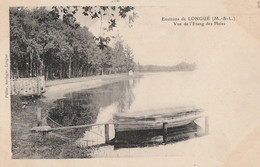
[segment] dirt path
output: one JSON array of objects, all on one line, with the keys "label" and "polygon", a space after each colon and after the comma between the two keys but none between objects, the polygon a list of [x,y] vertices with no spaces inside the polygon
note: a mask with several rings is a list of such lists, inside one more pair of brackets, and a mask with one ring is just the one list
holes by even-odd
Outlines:
[{"label": "dirt path", "polygon": [[84,82],[92,80],[104,79],[108,79],[121,77],[124,76],[129,76],[126,74],[112,74],[110,75],[106,75],[92,76],[84,77],[76,78],[66,79],[50,80],[46,81],[46,87],[48,87],[58,85],[71,83],[80,82]]},{"label": "dirt path", "polygon": [[79,91],[84,89],[95,88],[103,85],[122,80],[127,79],[130,77],[126,74],[115,74],[113,75],[108,75],[89,77],[76,78],[68,79],[56,80],[50,81],[46,81],[46,91],[43,95],[45,98],[42,99],[43,101],[48,103],[53,101],[59,98],[61,98],[66,94],[72,92]]}]

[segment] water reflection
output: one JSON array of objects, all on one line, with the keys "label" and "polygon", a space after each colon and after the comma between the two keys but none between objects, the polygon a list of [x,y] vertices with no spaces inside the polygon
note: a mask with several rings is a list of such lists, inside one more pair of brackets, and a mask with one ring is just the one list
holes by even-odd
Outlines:
[{"label": "water reflection", "polygon": [[[124,148],[142,147],[153,146],[163,144],[163,131],[162,129],[160,130],[153,130],[137,131],[121,132],[117,132],[116,135],[115,139],[113,140],[113,144],[115,149]],[[195,122],[193,122],[189,124],[184,126],[171,128],[168,128],[167,137],[167,143],[174,143],[192,138],[201,136],[205,135],[205,130]]]},{"label": "water reflection", "polygon": [[[113,113],[118,112],[123,112],[129,109],[131,105],[135,98],[132,90],[139,81],[138,77],[137,79],[133,79],[121,81],[95,88],[79,92],[75,92],[64,95],[67,98],[59,99],[54,102],[57,104],[55,108],[53,108],[49,114],[50,118],[59,124],[63,126],[83,125],[95,123],[106,122],[112,119]],[[103,131],[102,127],[95,127],[85,132],[86,129],[81,130],[81,129],[76,130],[73,134],[74,137],[83,137],[82,141],[86,140],[89,141],[87,145],[90,143],[95,144],[102,142],[104,139]],[[113,135],[112,133],[109,134]],[[88,133],[91,132],[91,134]]]},{"label": "water reflection", "polygon": [[[66,98],[57,100],[57,105],[50,113],[51,118],[63,126],[81,125],[85,124],[100,123],[111,121],[114,113],[121,112],[130,112],[138,110],[146,110],[172,106],[181,106],[199,104],[195,99],[199,99],[197,90],[193,88],[194,80],[193,82],[191,73],[171,73],[169,74],[151,75],[141,78],[126,80],[114,83],[97,88],[71,93],[66,95]],[[73,130],[73,137],[77,138],[76,145],[83,147],[94,146],[99,145],[93,155],[98,156],[102,154],[107,155],[117,154],[119,148],[141,147],[158,145],[162,144],[163,139],[162,130],[142,131],[124,132],[115,134],[115,131],[113,125],[109,125],[109,138],[112,146],[104,145],[105,141],[104,126],[99,126],[87,129],[83,129]],[[205,135],[205,124],[203,119],[182,127],[168,129],[168,143],[175,143],[183,140]],[[120,155],[124,149],[120,149]]]}]

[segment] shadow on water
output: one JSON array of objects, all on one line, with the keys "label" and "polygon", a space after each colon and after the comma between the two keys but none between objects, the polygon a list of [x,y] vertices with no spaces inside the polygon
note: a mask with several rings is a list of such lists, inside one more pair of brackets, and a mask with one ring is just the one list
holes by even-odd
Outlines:
[{"label": "shadow on water", "polygon": [[[127,109],[129,109],[131,105],[134,100],[134,95],[131,89],[136,85],[139,80],[137,79],[132,80],[126,80],[106,85],[96,88],[89,89],[83,91],[70,93],[65,95],[65,98],[59,99],[55,101],[56,107],[51,109],[51,112],[49,112],[49,117],[56,122],[62,126],[66,126],[83,125],[89,124],[96,123],[98,115],[99,115],[101,108],[104,108],[116,102],[116,112],[122,112]],[[73,131],[73,136],[79,137],[82,136],[86,129],[78,129]],[[52,124],[52,122],[49,123]]]},{"label": "shadow on water", "polygon": [[204,129],[200,126],[194,122],[184,126],[179,127],[169,128],[167,130],[167,142],[165,143],[163,141],[163,129],[153,130],[130,131],[126,132],[117,132],[115,137],[111,142],[111,144],[113,144],[115,149],[125,148],[144,147],[149,147],[163,144],[175,143],[179,142],[193,138],[200,137],[206,135],[205,129]]},{"label": "shadow on water", "polygon": [[[89,89],[84,91],[71,93],[65,95],[65,98],[55,101],[56,105],[49,113],[50,118],[62,126],[86,125],[87,124],[99,123],[98,118],[105,113],[105,114],[109,114],[109,119],[112,119],[112,114],[108,112],[111,110],[117,110],[114,112],[123,112],[129,109],[135,98],[133,91],[133,89],[140,79],[133,80],[126,80],[102,86],[98,88]],[[110,137],[110,141],[109,144],[114,145],[114,149],[138,147],[148,147],[163,144],[163,129],[159,130],[132,131],[126,132],[114,132],[113,137]],[[81,147],[94,147],[98,148],[106,145],[104,137],[104,127],[97,127],[71,130],[62,134],[76,139],[79,144],[76,144]],[[167,129],[167,143],[174,143],[206,135],[205,126],[193,122],[184,126]],[[109,126],[109,133],[114,130],[113,126]],[[112,109],[108,107],[113,106]],[[92,141],[94,140],[100,140],[98,141]]]}]

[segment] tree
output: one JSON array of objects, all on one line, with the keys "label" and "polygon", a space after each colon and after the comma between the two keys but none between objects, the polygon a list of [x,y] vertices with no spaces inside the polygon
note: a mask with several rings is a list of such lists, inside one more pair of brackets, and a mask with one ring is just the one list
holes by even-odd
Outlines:
[{"label": "tree", "polygon": [[[30,77],[44,75],[46,79],[67,78],[90,75],[96,75],[114,72],[125,72],[130,69],[133,62],[133,56],[130,47],[126,46],[126,50],[122,40],[120,41],[113,47],[108,46],[108,37],[103,36],[99,42],[97,42],[97,38],[89,31],[87,27],[83,27],[78,24],[74,18],[74,14],[78,11],[73,11],[74,7],[54,7],[51,11],[41,8],[28,9],[18,7],[20,8],[10,8],[10,39],[11,65],[12,77]],[[102,7],[91,7],[87,9],[83,8],[83,14],[90,16],[93,19],[97,19],[102,16],[101,20],[105,20],[106,13],[112,16],[111,10],[118,13],[122,18],[126,18],[128,15],[123,15],[134,9],[130,8],[116,7],[115,9],[111,7],[104,8]],[[109,29],[112,29],[116,26],[114,20]],[[102,10],[102,12],[92,12],[95,10]],[[66,9],[61,12],[60,9]],[[62,16],[58,15],[63,12]]]},{"label": "tree", "polygon": [[[78,26],[76,22],[75,14],[79,11],[80,7],[82,10],[82,14],[93,19],[99,19],[101,23],[99,36],[95,37],[95,39],[97,42],[98,46],[102,49],[108,46],[109,41],[111,40],[110,37],[105,37],[105,31],[111,31],[116,27],[117,23],[117,19],[122,18],[120,19],[124,19],[128,18],[129,27],[132,27],[132,24],[137,17],[137,15],[134,11],[134,7],[130,6],[86,6],[82,7],[74,6],[65,6],[67,7],[61,6],[53,6],[52,9],[51,13],[57,18],[61,16],[62,14],[64,23],[65,23],[74,28]],[[106,27],[103,23],[104,21],[108,23]]]},{"label": "tree", "polygon": [[113,48],[109,46],[108,46],[102,50],[102,55],[103,55],[101,59],[102,61],[102,65],[101,63],[102,69],[102,74],[104,74],[106,69],[107,71],[107,73],[110,74],[111,72],[112,62],[113,52]]},{"label": "tree", "polygon": [[132,50],[129,45],[126,45],[125,49],[124,53],[125,51],[125,68],[126,72],[131,71],[129,70],[134,70],[134,68],[136,65],[134,62],[134,58]]}]

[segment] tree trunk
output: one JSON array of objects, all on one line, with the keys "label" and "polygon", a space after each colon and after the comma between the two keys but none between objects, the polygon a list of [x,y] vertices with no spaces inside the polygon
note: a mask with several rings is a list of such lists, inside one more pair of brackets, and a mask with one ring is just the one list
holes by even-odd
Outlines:
[{"label": "tree trunk", "polygon": [[71,78],[71,56],[69,59],[69,72],[68,77]]},{"label": "tree trunk", "polygon": [[46,71],[45,75],[47,81],[48,79],[49,81],[49,71],[47,66]]},{"label": "tree trunk", "polygon": [[32,63],[32,70],[31,77],[34,77],[35,71],[35,63]]},{"label": "tree trunk", "polygon": [[46,80],[46,68],[44,61],[42,59],[42,75],[44,75],[45,77]]},{"label": "tree trunk", "polygon": [[62,69],[62,64],[61,64],[59,73],[59,77],[61,80],[62,76],[63,68]]},{"label": "tree trunk", "polygon": [[33,71],[34,75],[32,76],[36,77],[38,74],[38,66],[35,62],[34,64],[34,68],[33,66],[34,72]]},{"label": "tree trunk", "polygon": [[89,66],[87,64],[86,73],[85,71],[87,77],[89,74]]},{"label": "tree trunk", "polygon": [[19,78],[20,77],[19,74],[19,70],[17,66],[16,70],[17,76],[15,77]]},{"label": "tree trunk", "polygon": [[79,77],[82,77],[83,76],[83,72],[84,66],[83,64],[79,69]]},{"label": "tree trunk", "polygon": [[104,75],[104,67],[101,67],[101,75]]},{"label": "tree trunk", "polygon": [[40,71],[39,75],[42,76],[43,76],[43,68],[44,70],[43,60],[40,60],[40,64],[39,71]]},{"label": "tree trunk", "polygon": [[67,76],[66,77],[67,71],[67,69],[65,65],[65,69],[63,65],[63,74],[62,78],[66,78]]},{"label": "tree trunk", "polygon": [[32,69],[33,71],[33,66],[32,61],[33,63],[32,58],[33,60],[32,53],[30,53],[30,68],[29,77],[31,77],[33,72]]}]

